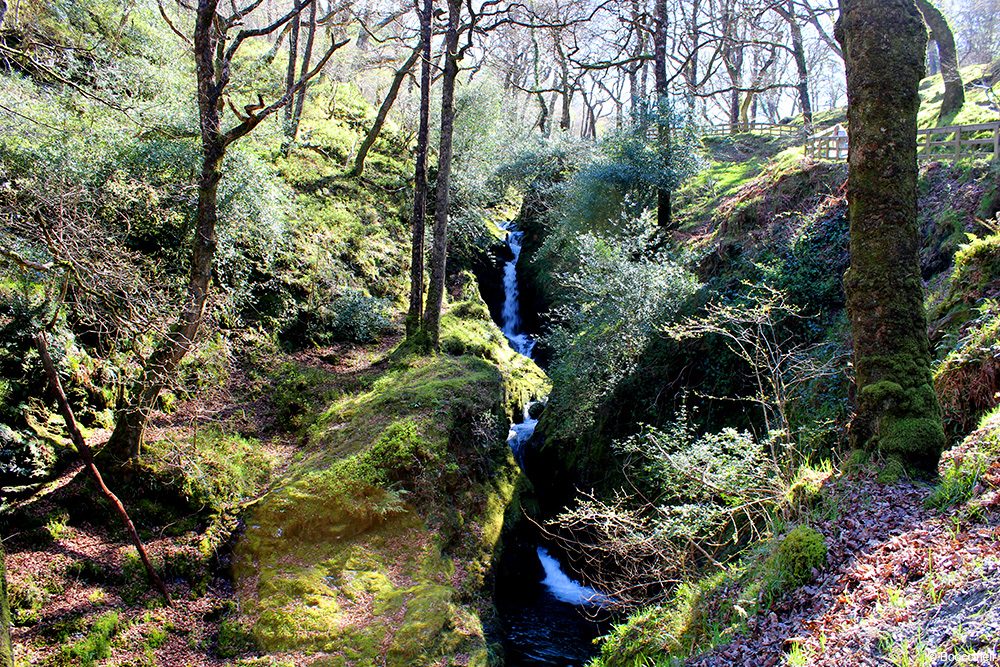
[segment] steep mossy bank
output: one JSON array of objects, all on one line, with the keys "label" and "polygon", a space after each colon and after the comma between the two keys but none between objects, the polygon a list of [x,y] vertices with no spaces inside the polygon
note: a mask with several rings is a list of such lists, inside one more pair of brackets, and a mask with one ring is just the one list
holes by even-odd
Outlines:
[{"label": "steep mossy bank", "polygon": [[234,573],[244,627],[260,649],[270,654],[291,651],[317,655],[319,665],[488,664],[490,652],[484,628],[491,620],[492,604],[486,587],[508,504],[512,501],[519,473],[504,439],[512,410],[525,400],[547,392],[546,376],[531,362],[511,351],[478,296],[468,294],[450,307],[443,321],[442,354],[428,358],[413,354],[404,346],[389,352],[358,390],[336,398],[304,428],[305,452],[276,490],[260,500],[249,513],[246,532],[236,546]]}]

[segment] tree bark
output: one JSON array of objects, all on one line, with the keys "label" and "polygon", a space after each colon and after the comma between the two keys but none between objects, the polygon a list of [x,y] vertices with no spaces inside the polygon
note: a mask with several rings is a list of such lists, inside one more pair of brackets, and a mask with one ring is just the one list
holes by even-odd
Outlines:
[{"label": "tree bark", "polygon": [[931,359],[918,258],[916,123],[920,102],[918,87],[923,76],[927,33],[913,0],[840,0],[841,15],[836,33],[844,51],[847,78],[849,141],[848,199],[850,223],[850,267],[844,279],[853,338],[858,407],[850,429],[854,446],[877,449],[885,455],[929,471],[934,469],[945,442],[940,408],[933,387],[930,367]]},{"label": "tree bark", "polygon": [[[291,115],[290,126],[287,134],[286,153],[290,150],[296,140],[303,110],[308,86],[303,84],[295,95],[294,105],[289,105],[288,109],[294,107]],[[317,1],[310,4],[309,28],[303,53],[299,77],[304,79],[309,71],[315,40],[315,35],[317,27]],[[288,89],[295,85],[294,79]]]},{"label": "tree bark", "polygon": [[[292,19],[289,37],[289,51],[285,85],[286,89],[290,89],[295,83],[297,71],[298,52],[299,48],[298,45],[300,29],[300,16],[297,15]],[[293,108],[289,105],[284,108],[284,123],[286,139],[285,142],[286,146],[290,146],[291,140]]]},{"label": "tree bark", "polygon": [[[670,126],[671,116],[670,103],[668,98],[667,49],[668,18],[666,0],[655,0],[654,32],[653,36],[654,56],[653,60],[654,74],[654,82],[657,98],[657,147],[661,160],[661,168],[666,172],[671,168],[669,151],[670,145]],[[672,212],[671,193],[668,187],[657,187],[657,224],[661,229],[668,230],[672,228]]]},{"label": "tree bark", "polygon": [[409,307],[406,323],[407,338],[412,338],[420,330],[423,316],[424,280],[424,253],[427,194],[427,168],[429,141],[430,94],[432,81],[431,72],[431,38],[433,14],[433,0],[423,0],[423,9],[420,14],[421,46],[420,102],[418,134],[415,160],[414,199],[411,226],[411,273]]},{"label": "tree bark", "polygon": [[[221,121],[225,90],[230,80],[231,59],[250,31],[244,30],[226,48],[224,28],[234,26],[217,14],[219,0],[200,0],[197,8],[193,41],[202,150],[202,167],[198,183],[198,200],[189,277],[184,302],[174,325],[143,365],[143,373],[130,392],[131,399],[118,410],[114,431],[104,451],[119,464],[138,458],[145,429],[160,392],[176,371],[178,365],[193,343],[203,319],[208,296],[217,244],[218,186],[222,176],[221,168],[226,149],[233,142],[249,134],[260,122],[288,105],[294,97],[326,64],[334,52],[347,42],[334,43],[316,65],[288,88],[281,97],[270,105],[260,104],[243,107],[246,115],[234,110],[241,122],[223,133]],[[282,21],[293,19],[314,0],[306,0],[297,5]],[[284,23],[276,22],[263,29],[273,31],[280,29]]]},{"label": "tree bark", "polygon": [[806,134],[811,134],[813,122],[813,113],[810,95],[809,84],[808,68],[802,32],[796,11],[794,0],[787,0],[787,4],[784,8],[779,5],[775,8],[789,26],[791,38],[793,59],[795,63],[798,80],[796,84],[796,88],[803,117],[803,127]]},{"label": "tree bark", "polygon": [[965,102],[964,87],[959,68],[954,35],[944,15],[928,0],[916,0],[916,4],[930,32],[930,37],[937,45],[941,71],[945,89],[938,121],[939,125],[945,124],[961,109]]},{"label": "tree bark", "polygon": [[455,115],[454,102],[455,87],[458,73],[459,47],[459,29],[462,0],[448,0],[449,16],[446,38],[445,68],[442,79],[441,122],[435,208],[434,233],[431,261],[430,279],[424,312],[423,325],[429,347],[438,350],[440,338],[440,321],[444,301],[448,236],[449,191],[452,162],[454,122]]},{"label": "tree bark", "polygon": [[52,391],[55,396],[67,429],[80,457],[93,477],[99,490],[116,510],[143,563],[150,581],[163,596],[168,606],[173,607],[174,603],[165,585],[156,572],[134,525],[121,501],[106,485],[100,472],[95,464],[93,452],[83,436],[75,420],[74,414],[65,394],[55,366],[50,356],[45,334],[40,332],[35,337],[36,345]]},{"label": "tree bark", "polygon": [[367,155],[377,139],[382,129],[390,111],[397,97],[403,81],[420,57],[422,46],[417,46],[409,57],[395,73],[389,88],[380,106],[373,124],[362,143],[357,154],[351,174],[353,176],[359,176],[363,174]]}]

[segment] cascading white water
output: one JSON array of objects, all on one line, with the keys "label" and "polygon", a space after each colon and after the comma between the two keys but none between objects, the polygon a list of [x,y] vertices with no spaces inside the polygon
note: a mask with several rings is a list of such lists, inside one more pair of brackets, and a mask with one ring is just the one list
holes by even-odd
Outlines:
[{"label": "cascading white water", "polygon": [[513,257],[504,265],[504,301],[501,324],[503,332],[510,342],[511,346],[519,353],[531,358],[536,342],[522,330],[522,324],[520,315],[519,292],[516,267],[522,250],[524,232],[516,229],[512,224],[501,224],[501,228],[507,232],[507,243]]},{"label": "cascading white water", "polygon": [[[507,234],[506,239],[513,258],[504,266],[504,299],[501,327],[512,348],[522,355],[532,358],[535,342],[522,328],[520,313],[519,293],[516,266],[521,255],[524,233],[511,223],[499,225]],[[595,590],[577,583],[562,571],[560,564],[543,547],[538,546],[536,552],[545,574],[542,584],[554,599],[576,606],[602,605],[609,601],[607,597]],[[524,407],[523,422],[511,424],[507,441],[519,465],[524,468],[524,448],[534,434],[538,421],[530,416],[531,407],[530,403]]]},{"label": "cascading white water", "polygon": [[551,556],[545,548],[537,547],[537,554],[545,572],[545,577],[542,582],[554,597],[564,602],[579,606],[603,606],[611,602],[607,596],[592,588],[584,586],[573,580],[562,571],[559,561]]}]

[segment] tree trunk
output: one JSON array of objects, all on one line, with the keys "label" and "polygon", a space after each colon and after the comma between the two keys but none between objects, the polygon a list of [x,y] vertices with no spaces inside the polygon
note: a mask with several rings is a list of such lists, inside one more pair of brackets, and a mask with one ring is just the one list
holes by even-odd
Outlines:
[{"label": "tree trunk", "polygon": [[539,107],[539,115],[537,125],[541,134],[548,136],[548,108],[543,93],[536,93],[535,98]]},{"label": "tree trunk", "polygon": [[117,412],[115,428],[105,448],[106,452],[117,462],[138,458],[146,426],[159,394],[191,346],[202,322],[208,295],[217,243],[217,196],[225,147],[222,137],[220,110],[222,98],[215,81],[215,58],[218,39],[214,26],[215,12],[214,5],[211,11],[199,11],[195,31],[195,50],[200,126],[202,141],[202,168],[199,180],[196,225],[186,297],[177,320],[171,330],[146,361],[142,376],[133,386],[132,399]]},{"label": "tree trunk", "polygon": [[409,308],[406,323],[406,333],[410,339],[420,330],[423,312],[424,282],[424,242],[426,219],[427,179],[427,163],[428,159],[431,74],[431,41],[433,0],[423,0],[423,9],[420,14],[421,28],[421,61],[419,122],[415,160],[414,197],[411,231],[411,278]]},{"label": "tree trunk", "polygon": [[[291,89],[295,82],[297,73],[298,49],[298,41],[300,29],[300,16],[296,15],[291,21],[291,27],[289,37],[289,52],[286,73],[286,80],[285,85],[286,89]],[[293,108],[289,105],[284,108],[284,117],[285,133],[286,137],[285,144],[290,146],[291,140]]]},{"label": "tree trunk", "polygon": [[930,37],[937,45],[941,71],[945,89],[938,121],[939,125],[944,125],[961,109],[965,102],[964,87],[959,68],[954,35],[944,15],[928,0],[916,0],[916,4],[927,26],[930,30]]},{"label": "tree trunk", "polygon": [[[304,84],[295,95],[294,105],[289,105],[288,109],[294,107],[292,111],[285,149],[287,154],[296,140],[303,110],[308,86]],[[309,71],[312,53],[314,45],[317,25],[316,12],[317,2],[312,2],[310,6],[309,27],[300,70],[300,78],[305,78]],[[296,83],[292,81],[292,86]]]},{"label": "tree trunk", "polygon": [[452,160],[454,121],[454,94],[458,71],[459,29],[462,0],[448,0],[449,19],[446,37],[446,52],[444,73],[442,79],[441,122],[435,209],[434,234],[431,261],[431,271],[423,322],[428,343],[433,350],[439,348],[440,322],[444,301],[448,236],[449,191]]},{"label": "tree trunk", "polygon": [[83,436],[77,424],[74,414],[65,394],[55,366],[50,356],[45,334],[40,332],[35,337],[37,348],[52,391],[55,396],[67,430],[78,453],[85,466],[92,475],[99,490],[105,498],[117,511],[126,531],[134,545],[146,570],[149,580],[163,596],[168,606],[173,607],[174,603],[165,585],[156,572],[134,525],[121,501],[106,485],[100,472],[95,463],[93,452]]},{"label": "tree trunk", "polygon": [[568,83],[566,83],[561,93],[561,101],[562,99],[560,122],[560,129],[568,132],[572,126],[571,112],[572,96],[572,90],[568,87]]},{"label": "tree trunk", "polygon": [[926,470],[934,470],[945,441],[939,404],[933,388],[930,366],[931,359],[918,258],[916,120],[920,102],[918,88],[923,75],[927,33],[913,0],[840,0],[841,14],[836,33],[843,47],[847,77],[849,140],[849,169],[848,192],[851,264],[845,278],[848,312],[852,327],[858,408],[851,426],[851,440],[856,447],[876,448],[885,455]]},{"label": "tree trunk", "polygon": [[421,54],[422,47],[418,45],[413,51],[410,56],[395,73],[387,93],[380,106],[373,124],[362,143],[355,160],[351,175],[360,176],[364,170],[367,155],[377,139],[392,107],[397,97],[402,84],[407,74],[411,71]]},{"label": "tree trunk", "polygon": [[[654,80],[657,97],[657,149],[660,154],[662,168],[665,172],[671,168],[669,152],[671,115],[668,94],[667,57],[667,43],[668,21],[666,0],[656,0],[655,10],[654,43]],[[669,189],[661,186],[657,188],[657,223],[660,228],[667,230],[672,228],[672,216],[671,193]]]},{"label": "tree trunk", "polygon": [[803,127],[806,134],[811,134],[813,122],[813,113],[809,88],[808,68],[802,32],[796,12],[795,0],[788,0],[785,8],[778,7],[779,13],[789,26],[791,37],[793,59],[795,63],[798,80],[795,86],[798,94],[798,98],[803,117]]},{"label": "tree trunk", "polygon": [[224,151],[217,139],[211,145],[205,144],[202,171],[199,183],[197,221],[186,300],[177,321],[170,332],[154,351],[147,361],[141,378],[133,385],[132,400],[118,411],[115,428],[104,450],[115,460],[121,462],[138,459],[146,427],[159,395],[192,345],[202,322],[208,295],[217,243],[216,229],[218,184],[221,179],[221,164]]}]

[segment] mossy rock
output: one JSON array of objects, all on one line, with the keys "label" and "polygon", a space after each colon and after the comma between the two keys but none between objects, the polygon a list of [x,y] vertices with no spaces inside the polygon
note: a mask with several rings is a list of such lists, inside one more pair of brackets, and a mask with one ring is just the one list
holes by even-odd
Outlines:
[{"label": "mossy rock", "polygon": [[234,574],[241,611],[256,644],[266,653],[289,651],[323,655],[316,664],[333,666],[437,664],[463,655],[472,664],[487,665],[489,650],[480,616],[493,555],[520,474],[504,441],[512,406],[548,390],[546,376],[531,362],[512,351],[493,322],[481,317],[484,307],[468,299],[463,307],[452,306],[442,320],[443,340],[464,340],[462,354],[416,355],[404,347],[390,354],[377,375],[359,383],[357,390],[330,399],[317,417],[302,416],[307,427],[304,457],[289,470],[279,487],[256,504],[246,519],[247,529],[235,547]]},{"label": "mossy rock", "polygon": [[790,532],[779,544],[774,554],[773,563],[776,575],[782,589],[787,590],[799,587],[812,579],[813,571],[820,569],[826,564],[827,548],[823,535],[809,526],[799,525]]}]

